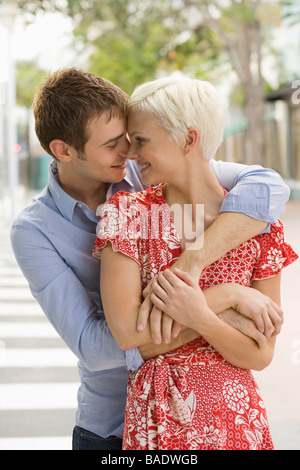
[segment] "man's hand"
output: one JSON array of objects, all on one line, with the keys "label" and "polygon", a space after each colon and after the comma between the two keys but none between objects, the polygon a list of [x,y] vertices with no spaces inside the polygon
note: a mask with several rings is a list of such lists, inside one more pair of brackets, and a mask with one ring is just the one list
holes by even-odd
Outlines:
[{"label": "man's hand", "polygon": [[165,344],[163,343],[159,345],[154,345],[153,343],[144,345],[139,347],[140,354],[145,361],[180,347],[196,339],[199,335],[198,333],[190,329],[186,329],[182,332],[175,338],[171,338],[170,344]]},{"label": "man's hand", "polygon": [[221,320],[238,330],[242,333],[251,338],[257,343],[260,348],[266,345],[267,340],[266,336],[257,329],[256,326],[252,320],[244,316],[232,309],[228,309],[217,316],[221,319]]},{"label": "man's hand", "polygon": [[273,300],[256,289],[237,285],[233,286],[236,292],[236,302],[231,307],[243,316],[252,320],[259,332],[263,334],[268,339],[279,334],[281,330],[283,322],[283,311],[281,307],[276,304]]}]

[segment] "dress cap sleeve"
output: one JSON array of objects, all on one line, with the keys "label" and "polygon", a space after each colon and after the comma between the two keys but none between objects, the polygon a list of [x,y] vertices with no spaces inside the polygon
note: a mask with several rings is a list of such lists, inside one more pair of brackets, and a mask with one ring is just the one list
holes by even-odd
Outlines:
[{"label": "dress cap sleeve", "polygon": [[298,259],[298,256],[289,244],[284,241],[284,230],[282,222],[279,220],[271,226],[270,232],[259,235],[254,239],[260,244],[260,256],[255,266],[252,277],[252,280],[260,280],[272,277],[279,273],[282,269]]}]

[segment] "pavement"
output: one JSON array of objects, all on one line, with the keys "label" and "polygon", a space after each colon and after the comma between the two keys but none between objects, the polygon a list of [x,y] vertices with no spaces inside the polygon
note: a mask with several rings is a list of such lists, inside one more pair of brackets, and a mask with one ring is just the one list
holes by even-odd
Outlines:
[{"label": "pavement", "polygon": [[[36,301],[32,297],[27,284],[13,256],[9,240],[9,223],[0,220],[0,450],[70,450],[76,403],[76,394],[79,385],[75,357],[66,347],[47,320]],[[268,368],[255,374],[259,386],[265,402],[276,450],[300,450],[300,309],[298,303],[298,290],[300,286],[300,260],[284,269],[282,277],[282,304],[285,316],[284,327],[278,338],[274,360]],[[282,217],[285,227],[286,239],[300,255],[300,201],[289,201]]]},{"label": "pavement", "polygon": [[[277,339],[274,359],[269,367],[262,371],[254,374],[262,394],[266,407],[274,443],[276,450],[300,450],[300,304],[299,299],[300,279],[300,258],[298,260],[286,268],[282,272],[281,292],[282,306],[284,313],[284,324],[281,332]],[[285,239],[300,257],[300,201],[289,201],[281,218],[284,224],[285,232]]]}]

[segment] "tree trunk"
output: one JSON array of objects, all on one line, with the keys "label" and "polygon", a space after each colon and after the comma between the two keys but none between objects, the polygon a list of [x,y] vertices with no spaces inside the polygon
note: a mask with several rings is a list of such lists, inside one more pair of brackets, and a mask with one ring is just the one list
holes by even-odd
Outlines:
[{"label": "tree trunk", "polygon": [[248,121],[248,127],[246,133],[246,164],[259,164],[263,166],[265,165],[265,134],[264,111],[264,100],[263,91],[259,85],[252,84],[244,88],[245,100],[245,110]]}]

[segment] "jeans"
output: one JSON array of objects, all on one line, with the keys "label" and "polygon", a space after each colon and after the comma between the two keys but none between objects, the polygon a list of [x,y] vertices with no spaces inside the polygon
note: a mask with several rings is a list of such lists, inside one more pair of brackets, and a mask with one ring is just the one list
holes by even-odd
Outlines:
[{"label": "jeans", "polygon": [[122,439],[115,436],[110,436],[106,438],[103,438],[89,431],[75,425],[73,432],[73,450],[122,450]]}]

